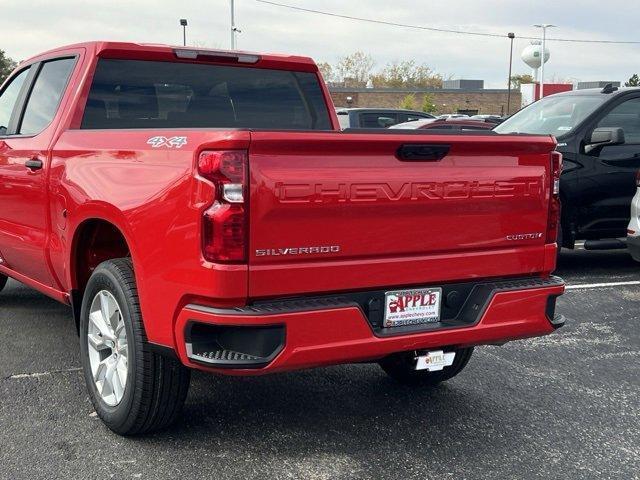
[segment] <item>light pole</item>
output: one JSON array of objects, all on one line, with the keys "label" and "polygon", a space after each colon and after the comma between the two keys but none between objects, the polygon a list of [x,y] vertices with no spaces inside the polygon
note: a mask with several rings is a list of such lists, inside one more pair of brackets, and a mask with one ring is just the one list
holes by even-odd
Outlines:
[{"label": "light pole", "polygon": [[507,35],[510,40],[510,50],[509,63],[508,86],[507,108],[506,112],[508,116],[510,113],[510,109],[511,87],[512,65],[513,49],[513,44],[515,35],[512,31]]},{"label": "light pole", "polygon": [[188,24],[187,19],[180,19],[180,24],[183,28],[183,46],[186,46],[186,28]]},{"label": "light pole", "polygon": [[230,40],[231,50],[236,50],[236,33],[241,33],[241,30],[235,26],[235,4],[234,0],[230,0],[230,19],[231,23],[230,30]]},{"label": "light pole", "polygon": [[542,29],[541,59],[541,63],[540,86],[540,99],[544,98],[544,76],[546,45],[546,32],[547,28],[552,28],[557,26],[550,24],[537,24],[533,26]]}]

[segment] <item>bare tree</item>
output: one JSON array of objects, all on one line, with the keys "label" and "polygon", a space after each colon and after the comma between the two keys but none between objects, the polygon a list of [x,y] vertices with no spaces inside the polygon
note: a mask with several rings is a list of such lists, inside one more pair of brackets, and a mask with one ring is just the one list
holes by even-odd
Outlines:
[{"label": "bare tree", "polygon": [[330,63],[326,62],[319,62],[317,65],[323,78],[325,82],[330,82],[334,80],[334,71],[333,67]]},{"label": "bare tree", "polygon": [[340,81],[344,82],[346,86],[365,86],[371,76],[371,72],[375,62],[371,56],[360,51],[354,53],[341,58],[335,68]]},{"label": "bare tree", "polygon": [[417,64],[412,60],[407,60],[403,61],[397,61],[387,64],[382,71],[372,77],[374,87],[418,88],[440,88],[442,85],[442,76],[436,73],[429,67],[425,64]]}]

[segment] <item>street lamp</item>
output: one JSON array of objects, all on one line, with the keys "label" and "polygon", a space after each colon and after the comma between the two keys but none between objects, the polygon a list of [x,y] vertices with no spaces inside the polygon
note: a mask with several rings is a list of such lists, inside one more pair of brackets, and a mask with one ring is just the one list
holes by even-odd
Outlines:
[{"label": "street lamp", "polygon": [[187,19],[180,19],[180,24],[183,28],[183,46],[186,46],[186,28],[188,24]]},{"label": "street lamp", "polygon": [[546,36],[546,32],[547,28],[552,28],[557,26],[550,24],[535,24],[534,27],[543,29],[542,30],[541,58],[540,90],[540,99],[544,98],[544,75],[545,61],[545,57],[546,49],[545,51]]},{"label": "street lamp", "polygon": [[230,0],[230,20],[231,24],[230,28],[231,40],[230,42],[232,51],[236,49],[236,33],[242,33],[240,29],[236,27],[235,22],[235,5],[234,0]]},{"label": "street lamp", "polygon": [[506,110],[508,116],[510,113],[510,109],[511,87],[512,65],[513,49],[513,44],[515,36],[514,32],[509,32],[507,36],[510,40],[510,50],[509,63],[508,86],[507,108]]}]

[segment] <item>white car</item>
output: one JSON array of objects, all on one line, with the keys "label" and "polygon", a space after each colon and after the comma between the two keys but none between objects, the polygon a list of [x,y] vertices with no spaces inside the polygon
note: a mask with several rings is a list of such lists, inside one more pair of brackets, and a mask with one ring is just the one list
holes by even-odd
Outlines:
[{"label": "white car", "polygon": [[627,248],[633,259],[640,262],[640,170],[636,174],[636,182],[637,188],[636,193],[631,202],[631,210],[630,221],[627,228]]}]

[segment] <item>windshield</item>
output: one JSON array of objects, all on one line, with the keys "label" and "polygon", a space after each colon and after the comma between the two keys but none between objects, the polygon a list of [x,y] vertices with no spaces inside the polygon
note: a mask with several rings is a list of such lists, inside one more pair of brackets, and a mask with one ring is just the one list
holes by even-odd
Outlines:
[{"label": "windshield", "polygon": [[603,95],[594,96],[576,95],[563,95],[546,97],[524,108],[493,129],[498,133],[550,134],[559,137],[570,132],[605,101],[607,97]]}]

